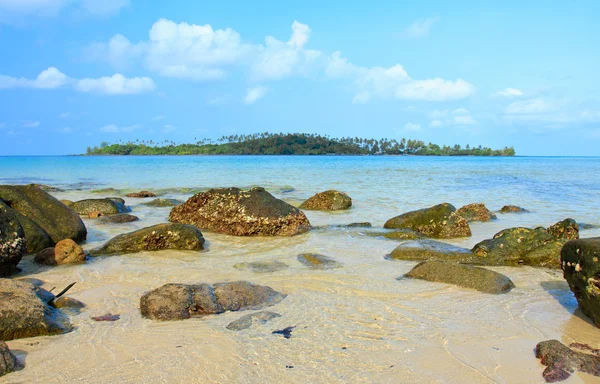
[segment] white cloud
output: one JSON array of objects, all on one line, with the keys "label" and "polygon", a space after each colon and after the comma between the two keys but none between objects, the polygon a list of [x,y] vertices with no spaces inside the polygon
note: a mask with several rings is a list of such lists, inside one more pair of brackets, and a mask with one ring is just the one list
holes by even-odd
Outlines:
[{"label": "white cloud", "polygon": [[82,92],[110,94],[110,95],[121,94],[136,94],[149,92],[155,89],[155,84],[152,79],[145,77],[126,78],[126,77],[120,74],[116,74],[110,77],[103,77],[95,79],[89,78],[78,80],[76,84],[76,89]]},{"label": "white cloud", "polygon": [[65,113],[61,113],[59,116],[60,119],[66,119],[70,117],[72,115],[68,112],[63,112]]},{"label": "white cloud", "polygon": [[404,125],[404,130],[407,131],[417,131],[421,130],[421,125],[415,123],[409,122]]},{"label": "white cloud", "polygon": [[436,120],[432,120],[430,124],[431,127],[439,127],[443,126],[443,124],[441,120],[435,119]]},{"label": "white cloud", "polygon": [[428,36],[434,24],[440,21],[440,17],[434,17],[432,18],[428,18],[417,20],[410,25],[403,33],[402,35],[406,37],[415,38],[419,38]]},{"label": "white cloud", "polygon": [[248,89],[245,97],[244,98],[244,103],[248,105],[253,104],[260,99],[265,96],[267,92],[267,88],[266,87],[258,86],[259,87],[250,88]]},{"label": "white cloud", "polygon": [[500,96],[509,97],[516,97],[524,95],[522,94],[524,93],[520,90],[515,88],[507,88],[503,90],[497,92],[496,95]]},{"label": "white cloud", "polygon": [[26,122],[22,124],[23,127],[28,128],[36,128],[42,124],[38,121],[29,121],[31,122]]},{"label": "white cloud", "polygon": [[536,99],[530,99],[521,101],[517,101],[513,102],[507,106],[506,111],[507,114],[540,114],[549,112],[553,107],[551,103],[543,99],[538,98]]},{"label": "white cloud", "polygon": [[138,124],[133,125],[129,126],[120,127],[114,124],[110,124],[102,127],[99,129],[101,132],[112,133],[129,133],[141,128],[142,126]]},{"label": "white cloud", "polygon": [[17,78],[13,77],[0,75],[0,89],[5,88],[29,88],[48,89],[52,89],[61,87],[69,82],[69,80],[67,76],[54,67],[50,67],[39,74],[36,79]]},{"label": "white cloud", "polygon": [[502,118],[506,121],[513,123],[523,123],[544,126],[541,128],[560,128],[574,123],[583,124],[597,123],[600,122],[600,113],[597,109],[589,108],[591,106],[579,105],[569,100],[543,97],[515,101],[509,104],[505,109]]},{"label": "white cloud", "polygon": [[431,127],[454,126],[463,126],[474,125],[478,124],[478,123],[467,109],[463,108],[459,108],[452,110],[447,109],[445,110],[435,110],[431,112],[429,116],[431,120],[430,125]]},{"label": "white cloud", "polygon": [[354,104],[364,104],[368,102],[371,98],[370,94],[368,91],[364,91],[355,95],[352,102]]}]

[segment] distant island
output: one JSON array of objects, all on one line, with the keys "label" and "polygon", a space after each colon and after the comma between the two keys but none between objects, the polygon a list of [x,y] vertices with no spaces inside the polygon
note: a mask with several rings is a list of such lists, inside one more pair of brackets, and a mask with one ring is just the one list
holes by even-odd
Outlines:
[{"label": "distant island", "polygon": [[294,133],[286,134],[282,133],[274,134],[264,133],[245,135],[234,135],[220,138],[216,143],[209,139],[203,139],[195,143],[181,144],[166,140],[161,142],[138,140],[134,142],[101,143],[100,147],[87,147],[86,155],[406,155],[429,156],[515,156],[515,151],[512,146],[494,150],[480,145],[476,147],[456,145],[452,146],[442,146],[431,143],[426,144],[421,140],[370,139],[346,137],[339,138],[332,138],[326,135]]}]

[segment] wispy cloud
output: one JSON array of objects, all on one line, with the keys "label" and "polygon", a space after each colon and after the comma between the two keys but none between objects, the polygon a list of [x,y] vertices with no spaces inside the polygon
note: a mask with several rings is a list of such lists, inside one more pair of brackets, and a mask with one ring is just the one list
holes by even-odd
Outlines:
[{"label": "wispy cloud", "polygon": [[506,88],[506,89],[496,92],[496,95],[499,96],[510,97],[514,97],[523,96],[523,92],[521,90],[514,88]]},{"label": "wispy cloud", "polygon": [[404,130],[407,131],[417,131],[421,130],[421,126],[422,125],[410,122],[409,122],[404,125]]},{"label": "wispy cloud", "polygon": [[415,21],[408,27],[403,31],[402,36],[412,38],[420,38],[428,36],[434,24],[438,23],[441,20],[440,17],[431,17],[429,18],[420,19]]},{"label": "wispy cloud", "polygon": [[99,129],[101,132],[112,133],[129,133],[139,129],[142,128],[142,125],[138,124],[133,125],[129,126],[118,126],[115,124],[111,124],[104,126]]},{"label": "wispy cloud", "polygon": [[267,92],[267,88],[262,86],[257,86],[259,87],[250,88],[248,89],[245,97],[244,98],[243,102],[248,105],[254,104],[257,101],[265,96]]}]

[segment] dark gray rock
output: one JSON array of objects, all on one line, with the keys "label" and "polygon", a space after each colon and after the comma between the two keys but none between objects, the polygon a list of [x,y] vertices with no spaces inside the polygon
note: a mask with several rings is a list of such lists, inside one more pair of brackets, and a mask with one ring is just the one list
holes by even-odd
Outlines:
[{"label": "dark gray rock", "polygon": [[17,360],[13,353],[10,350],[7,345],[4,341],[0,341],[0,377],[12,372],[16,369],[18,365]]},{"label": "dark gray rock", "polygon": [[75,202],[73,204],[71,207],[76,212],[81,215],[88,215],[93,212],[98,212],[104,215],[110,215],[115,214],[124,213],[128,211],[127,207],[117,199],[105,198],[103,199],[87,199]]},{"label": "dark gray rock", "polygon": [[140,219],[136,216],[130,214],[122,213],[120,214],[101,216],[98,220],[98,222],[102,224],[118,224],[134,222],[139,220]]}]

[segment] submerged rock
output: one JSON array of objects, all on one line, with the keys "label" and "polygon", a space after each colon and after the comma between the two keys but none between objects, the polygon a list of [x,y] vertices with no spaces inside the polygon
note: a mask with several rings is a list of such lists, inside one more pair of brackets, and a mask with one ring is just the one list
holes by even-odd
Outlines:
[{"label": "submerged rock", "polygon": [[411,271],[404,275],[405,277],[451,284],[466,288],[472,289],[487,293],[496,294],[505,293],[511,290],[514,286],[513,282],[505,275],[483,268],[446,261],[424,261],[414,267]]},{"label": "submerged rock", "polygon": [[152,193],[154,192],[146,191],[145,190],[139,192],[126,194],[126,197],[137,198],[141,198],[156,197],[156,194]]},{"label": "submerged rock", "polygon": [[222,313],[226,311],[236,311],[254,309],[260,309],[274,305],[282,301],[286,296],[266,286],[257,285],[243,281],[226,283],[190,285],[182,284],[168,284],[144,294],[139,302],[142,316],[156,320],[180,320],[198,316]]},{"label": "submerged rock", "polygon": [[561,254],[561,263],[565,278],[567,281],[571,290],[574,294],[583,313],[590,317],[599,328],[600,326],[600,238],[596,238],[580,239],[567,242],[562,249]]},{"label": "submerged rock", "polygon": [[113,224],[127,223],[137,221],[140,219],[138,217],[130,214],[120,213],[122,214],[118,214],[105,216],[100,217],[100,218],[98,222],[102,224],[110,224],[115,223]]},{"label": "submerged rock", "polygon": [[18,218],[20,221],[23,216],[28,220],[20,224],[26,226],[29,232],[32,237],[32,241],[38,244],[35,248],[41,249],[42,243],[38,243],[43,236],[38,233],[41,230],[46,233],[53,243],[51,245],[63,239],[71,239],[77,242],[80,242],[86,239],[87,231],[80,217],[70,208],[66,206],[58,200],[42,190],[34,186],[16,186],[2,185],[0,188],[0,198],[4,203],[15,211],[19,213]]},{"label": "submerged rock", "polygon": [[26,251],[26,241],[25,234],[21,225],[17,219],[14,211],[0,201],[0,277],[7,276],[18,271],[17,266]]},{"label": "submerged rock", "polygon": [[80,309],[85,308],[85,304],[82,302],[76,299],[65,296],[60,297],[54,301],[54,305],[56,308],[73,309]]},{"label": "submerged rock", "polygon": [[146,203],[144,203],[144,205],[154,207],[173,207],[184,203],[183,201],[176,199],[163,198],[159,198]]},{"label": "submerged rock", "polygon": [[401,244],[392,251],[386,258],[397,260],[412,260],[416,261],[431,260],[445,260],[459,262],[468,262],[475,258],[470,250],[445,243],[426,239],[422,240],[410,241]]},{"label": "submerged rock", "polygon": [[529,211],[521,207],[513,205],[505,205],[500,209],[500,213],[528,213]]},{"label": "submerged rock", "polygon": [[107,198],[102,199],[87,199],[75,202],[72,206],[73,210],[81,215],[88,215],[93,212],[97,212],[103,215],[109,215],[123,213],[127,212],[128,210],[122,202],[115,199]]},{"label": "submerged rock", "polygon": [[244,262],[235,264],[233,268],[242,269],[246,269],[256,273],[267,273],[279,271],[285,269],[289,267],[286,263],[274,260],[268,260],[266,261]]},{"label": "submerged rock", "polygon": [[456,214],[456,210],[454,206],[448,203],[444,203],[432,207],[415,211],[405,213],[389,220],[384,224],[384,228],[391,229],[405,228],[414,230],[428,237],[439,238],[466,237],[471,236],[471,231],[469,225],[465,219]]},{"label": "submerged rock", "polygon": [[203,250],[205,241],[202,234],[199,229],[192,225],[169,223],[156,225],[120,235],[110,240],[100,248],[89,252],[93,256],[134,253],[144,251],[154,251],[171,249],[184,250]]},{"label": "submerged rock", "polygon": [[584,353],[574,351],[557,340],[549,340],[538,343],[535,350],[536,357],[540,359],[542,364],[547,366],[543,373],[545,381],[551,383],[566,380],[570,375],[576,371],[583,372],[595,376],[600,376],[600,357]]},{"label": "submerged rock", "polygon": [[467,222],[471,222],[476,221],[485,222],[490,221],[498,217],[488,209],[484,204],[478,203],[473,204],[465,205],[456,211],[456,214],[464,218]]},{"label": "submerged rock", "polygon": [[345,224],[347,225],[343,225],[340,227],[351,228],[370,228],[372,227],[372,223],[368,222],[354,222],[356,223]]},{"label": "submerged rock", "polygon": [[341,263],[327,256],[311,253],[305,253],[297,256],[298,261],[304,265],[310,268],[315,269],[323,269],[321,270],[338,268],[343,267]]},{"label": "submerged rock", "polygon": [[280,314],[268,311],[261,311],[261,312],[245,315],[238,319],[228,324],[226,328],[234,331],[238,331],[250,328],[254,324],[265,324],[272,319],[281,317]]},{"label": "submerged rock", "polygon": [[0,377],[12,372],[18,367],[17,360],[13,353],[10,350],[5,342],[0,340]]},{"label": "submerged rock", "polygon": [[57,243],[55,247],[45,249],[39,252],[35,257],[34,261],[40,264],[53,266],[57,265],[79,263],[85,263],[86,255],[82,247],[70,239],[66,239]]},{"label": "submerged rock", "polygon": [[173,208],[169,217],[170,221],[179,223],[192,224],[199,228],[220,233],[239,236],[292,236],[307,232],[310,228],[310,223],[302,211],[274,197],[263,188],[259,187],[244,191],[237,188],[217,189],[212,189],[207,192],[197,194],[189,199],[183,204]]},{"label": "submerged rock", "polygon": [[64,333],[71,329],[70,324],[62,312],[48,305],[47,301],[54,296],[50,293],[29,283],[7,279],[0,279],[0,321],[0,340],[7,340]]},{"label": "submerged rock", "polygon": [[335,190],[329,190],[316,194],[301,204],[299,208],[307,210],[317,210],[326,211],[343,210],[351,208],[352,204],[352,199],[345,193]]},{"label": "submerged rock", "polygon": [[410,229],[400,229],[392,232],[371,232],[365,233],[369,236],[378,237],[383,237],[387,239],[394,240],[411,240],[422,239],[426,237],[422,234]]}]

